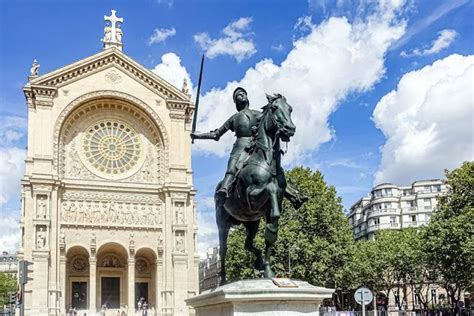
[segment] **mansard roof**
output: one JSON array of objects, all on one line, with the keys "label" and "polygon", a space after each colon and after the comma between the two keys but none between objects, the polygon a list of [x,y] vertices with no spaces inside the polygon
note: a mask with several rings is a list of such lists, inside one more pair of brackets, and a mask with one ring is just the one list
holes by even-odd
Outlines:
[{"label": "mansard roof", "polygon": [[25,87],[31,86],[45,88],[43,89],[59,88],[69,83],[80,79],[84,77],[102,70],[111,66],[115,66],[136,79],[153,91],[161,95],[166,99],[189,102],[189,96],[150,70],[141,65],[126,55],[121,51],[115,47],[111,47],[91,56],[38,77],[31,80]]}]

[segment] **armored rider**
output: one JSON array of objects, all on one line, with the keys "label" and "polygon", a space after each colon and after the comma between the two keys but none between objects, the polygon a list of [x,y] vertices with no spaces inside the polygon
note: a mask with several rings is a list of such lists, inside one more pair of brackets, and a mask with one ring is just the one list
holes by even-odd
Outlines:
[{"label": "armored rider", "polygon": [[[238,112],[233,115],[219,128],[207,133],[191,133],[191,138],[196,139],[213,139],[217,141],[229,130],[235,132],[236,140],[233,146],[228,163],[226,173],[217,194],[225,198],[228,196],[233,181],[237,172],[237,168],[239,160],[251,142],[254,130],[258,123],[259,119],[263,113],[249,108],[249,102],[246,90],[241,87],[237,87],[233,93],[233,100],[236,106]],[[307,197],[299,194],[299,192],[288,183],[285,196],[291,201],[295,208],[299,208],[307,199]]]}]

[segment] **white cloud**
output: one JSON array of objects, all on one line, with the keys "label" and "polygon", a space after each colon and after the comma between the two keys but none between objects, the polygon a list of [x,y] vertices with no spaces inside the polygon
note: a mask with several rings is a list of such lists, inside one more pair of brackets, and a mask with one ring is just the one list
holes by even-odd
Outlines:
[{"label": "white cloud", "polygon": [[10,254],[15,254],[18,249],[19,245],[19,240],[20,236],[18,220],[10,216],[0,216],[0,227],[2,227],[0,234],[0,251],[6,251]]},{"label": "white cloud", "polygon": [[0,118],[0,126],[2,127],[0,130],[0,146],[8,146],[22,138],[25,135],[27,127],[27,122],[26,118],[21,117],[17,116],[5,116]]},{"label": "white cloud", "polygon": [[219,242],[218,239],[218,230],[215,218],[215,205],[213,197],[209,196],[209,197],[202,198],[197,201],[198,210],[197,211],[197,224],[199,228],[198,233],[198,252],[202,260],[206,257],[206,253],[208,249],[217,246]]},{"label": "white cloud", "polygon": [[283,51],[284,47],[283,44],[279,43],[281,44],[276,45],[272,45],[271,48],[271,49],[279,52]]},{"label": "white cloud", "polygon": [[398,184],[408,184],[415,180],[438,178],[443,177],[443,170],[457,168],[464,160],[473,160],[473,137],[474,97],[472,88],[474,68],[474,56],[462,56],[454,54],[421,69],[405,74],[398,84],[397,89],[390,92],[379,101],[373,113],[373,119],[376,125],[384,134],[387,140],[381,150],[382,158],[379,168],[375,175],[375,184],[385,182],[392,182]]},{"label": "white cloud", "polygon": [[404,57],[419,56],[424,56],[428,55],[435,54],[446,48],[448,48],[458,35],[456,31],[448,29],[444,29],[438,33],[438,38],[431,43],[431,47],[421,50],[418,48],[414,49],[411,53],[407,53],[406,51],[402,51],[400,55]]},{"label": "white cloud", "polygon": [[408,43],[413,36],[421,32],[426,29],[431,25],[452,11],[466,4],[471,2],[468,0],[452,0],[448,1],[440,1],[439,7],[437,7],[427,16],[418,21],[409,27],[407,31],[402,38],[401,38],[389,49],[393,50],[397,49]]},{"label": "white cloud", "polygon": [[0,207],[7,203],[13,198],[17,198],[19,201],[20,195],[20,180],[24,173],[24,161],[26,153],[25,150],[13,147],[9,148],[0,148]]},{"label": "white cloud", "polygon": [[158,29],[157,27],[154,31],[154,32],[150,38],[148,44],[151,45],[157,43],[163,42],[164,41],[168,38],[174,36],[176,33],[176,31],[174,27],[168,29],[164,28]]},{"label": "white cloud", "polygon": [[241,18],[231,23],[224,28],[222,32],[224,36],[220,38],[214,39],[211,38],[208,33],[199,33],[194,36],[195,43],[198,43],[205,52],[208,58],[212,59],[220,55],[229,55],[235,58],[239,62],[251,56],[256,53],[256,49],[253,40],[248,37],[252,34],[246,32],[249,28],[252,18],[250,17],[241,17]]},{"label": "white cloud", "polygon": [[[221,89],[215,88],[205,94],[201,100],[197,126],[200,131],[208,131],[216,128],[235,112],[235,107],[232,101],[232,92],[238,85],[247,89],[252,107],[257,109],[266,103],[265,93],[277,92],[286,96],[288,101],[294,108],[293,119],[297,127],[295,136],[290,145],[290,149],[283,159],[288,163],[304,162],[314,150],[323,143],[332,139],[334,133],[328,123],[329,116],[349,93],[367,91],[384,75],[384,56],[391,44],[403,35],[405,22],[397,20],[397,13],[402,7],[403,1],[385,3],[371,15],[364,20],[357,20],[351,24],[346,18],[330,18],[317,25],[312,25],[310,33],[295,41],[291,50],[284,61],[279,66],[269,59],[264,59],[248,70],[240,80],[229,82]],[[230,150],[233,142],[232,136],[230,132],[220,142],[208,141],[195,141],[194,149],[222,156]]]},{"label": "white cloud", "polygon": [[155,67],[152,71],[179,89],[181,89],[183,84],[183,80],[186,79],[190,88],[193,86],[191,81],[190,76],[185,67],[181,65],[181,61],[180,57],[175,54],[170,52],[165,54],[161,57],[161,63],[155,66]]}]

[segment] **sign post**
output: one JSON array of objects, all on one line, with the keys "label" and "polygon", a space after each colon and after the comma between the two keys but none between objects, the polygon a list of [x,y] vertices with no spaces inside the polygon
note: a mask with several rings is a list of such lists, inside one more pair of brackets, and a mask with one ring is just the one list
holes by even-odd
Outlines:
[{"label": "sign post", "polygon": [[365,316],[365,305],[371,302],[374,298],[372,292],[367,288],[361,287],[356,290],[354,294],[354,298],[358,304],[362,305],[362,316]]}]

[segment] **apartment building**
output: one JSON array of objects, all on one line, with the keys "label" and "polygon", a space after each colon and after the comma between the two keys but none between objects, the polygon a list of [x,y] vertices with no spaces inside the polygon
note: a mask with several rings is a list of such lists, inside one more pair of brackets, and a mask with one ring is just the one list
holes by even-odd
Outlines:
[{"label": "apartment building", "polygon": [[432,213],[436,206],[438,196],[447,192],[447,185],[441,180],[437,179],[435,180],[424,180],[416,181],[410,186],[399,186],[389,183],[384,183],[376,186],[372,189],[371,193],[357,201],[350,209],[348,217],[349,221],[353,228],[353,235],[355,240],[369,240],[373,239],[376,231],[383,229],[399,229],[409,227],[418,227],[429,222]]}]

